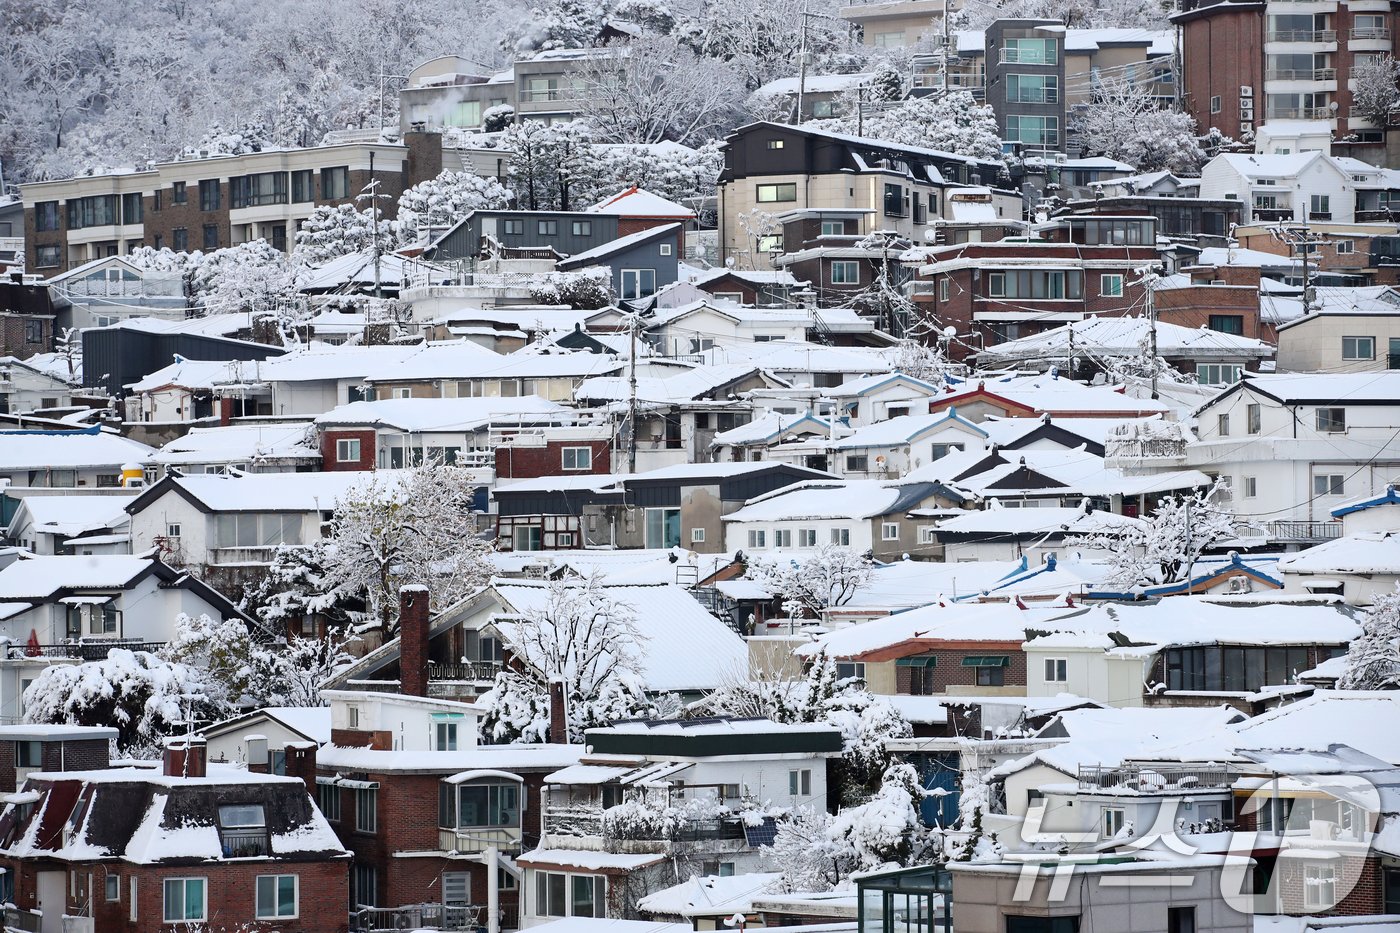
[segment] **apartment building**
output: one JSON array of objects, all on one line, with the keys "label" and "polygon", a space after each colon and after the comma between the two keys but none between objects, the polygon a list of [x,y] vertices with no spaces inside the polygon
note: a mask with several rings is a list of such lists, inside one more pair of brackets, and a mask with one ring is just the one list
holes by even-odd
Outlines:
[{"label": "apartment building", "polygon": [[880,48],[914,46],[923,39],[939,37],[945,15],[959,12],[963,6],[955,0],[887,0],[887,2],[863,2],[846,5],[837,10],[837,16],[857,28],[863,45]]},{"label": "apartment building", "polygon": [[985,161],[966,156],[775,123],[757,122],[736,129],[725,140],[725,166],[720,177],[719,203],[721,261],[755,269],[772,269],[774,256],[784,251],[782,222],[796,211],[845,211],[845,216],[829,218],[832,234],[862,236],[878,230],[918,243],[932,239],[938,221],[951,216],[947,200],[949,193],[971,186],[990,186],[990,205],[996,217],[1020,219],[1022,202],[1002,162]]},{"label": "apartment building", "polygon": [[1386,0],[1354,0],[1301,4],[1284,0],[1260,2],[1184,0],[1180,11],[1171,17],[1180,30],[1183,62],[1182,101],[1202,130],[1215,129],[1235,139],[1278,121],[1316,121],[1339,142],[1351,136],[1357,146],[1381,143],[1384,130],[1352,112],[1355,87],[1351,74],[1355,66],[1391,53],[1395,14]]},{"label": "apartment building", "polygon": [[[417,182],[437,176],[445,167],[440,134],[408,133],[401,142],[359,141],[301,149],[271,149],[244,155],[197,155],[169,162],[150,164],[143,170],[41,182],[20,186],[25,207],[25,237],[29,269],[44,275],[55,276],[95,259],[126,254],[141,245],[185,251],[209,251],[263,238],[281,250],[290,250],[297,227],[320,205],[350,203],[372,181],[379,181],[384,213],[392,216],[399,193]],[[461,152],[453,149],[453,160],[461,160]]]}]

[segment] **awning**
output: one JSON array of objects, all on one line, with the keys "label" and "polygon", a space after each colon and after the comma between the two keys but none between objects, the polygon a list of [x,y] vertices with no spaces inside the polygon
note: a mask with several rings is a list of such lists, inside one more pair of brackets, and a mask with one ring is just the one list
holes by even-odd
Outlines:
[{"label": "awning", "polygon": [[113,596],[72,596],[60,598],[59,602],[66,605],[103,605],[112,601]]},{"label": "awning", "polygon": [[377,790],[380,786],[379,782],[357,780],[348,778],[336,777],[327,782],[345,788],[360,790]]},{"label": "awning", "polygon": [[937,657],[933,655],[927,655],[925,656],[919,656],[900,658],[896,660],[895,667],[918,668],[932,668],[936,666]]},{"label": "awning", "polygon": [[506,780],[518,783],[523,783],[523,777],[506,771],[491,769],[477,769],[460,772],[443,779],[445,783],[454,784],[460,784],[472,781],[486,779],[495,779]]},{"label": "awning", "polygon": [[649,784],[659,782],[663,779],[688,768],[692,766],[692,762],[663,762],[637,770],[623,778],[621,783],[629,785]]},{"label": "awning", "polygon": [[979,667],[1010,667],[1009,656],[969,656],[962,659],[962,666]]},{"label": "awning", "polygon": [[546,777],[545,782],[549,784],[568,785],[599,785],[618,780],[625,775],[635,770],[633,767],[618,767],[594,765],[573,765],[552,773]]}]

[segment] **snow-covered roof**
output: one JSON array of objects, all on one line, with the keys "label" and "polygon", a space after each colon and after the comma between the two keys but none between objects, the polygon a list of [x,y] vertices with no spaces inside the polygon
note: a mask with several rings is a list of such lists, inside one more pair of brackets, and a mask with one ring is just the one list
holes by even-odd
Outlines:
[{"label": "snow-covered roof", "polygon": [[755,93],[768,96],[793,95],[798,93],[800,85],[807,94],[840,92],[860,87],[870,81],[875,75],[871,73],[854,73],[784,77],[771,81],[761,86]]},{"label": "snow-covered roof", "polygon": [[[312,707],[271,706],[215,723],[204,728],[202,734],[208,736],[238,728],[243,724],[260,717],[271,719],[319,744],[329,743],[331,736],[331,710],[330,706]],[[244,726],[240,735],[251,727]]]},{"label": "snow-covered roof", "polygon": [[0,570],[0,602],[46,599],[61,589],[123,589],[139,576],[152,568],[152,561],[149,557],[120,555],[89,556],[64,555],[60,556],[24,556]]},{"label": "snow-covered roof", "polygon": [[121,527],[125,525],[129,518],[125,511],[126,506],[136,499],[137,494],[99,495],[75,493],[70,495],[37,495],[23,497],[15,518],[27,513],[36,533],[73,536],[89,530]]},{"label": "snow-covered roof", "polygon": [[554,423],[573,422],[577,416],[574,410],[535,395],[513,397],[395,398],[353,402],[339,406],[316,417],[316,425],[337,427],[354,425],[382,427],[412,432],[473,432],[496,422],[515,424],[534,421]]},{"label": "snow-covered roof", "polygon": [[1269,269],[1302,270],[1302,259],[1264,251],[1241,247],[1207,247],[1202,249],[1194,264],[1199,266],[1234,267],[1243,267]]},{"label": "snow-covered roof", "polygon": [[811,519],[847,519],[862,520],[889,513],[902,505],[906,507],[910,488],[932,494],[933,488],[918,484],[907,486],[899,483],[869,480],[846,481],[810,481],[786,487],[750,500],[741,508],[723,517],[724,522],[763,522]]},{"label": "snow-covered roof", "polygon": [[1032,764],[1046,765],[1074,777],[1081,765],[1117,766],[1129,760],[1149,757],[1158,749],[1226,733],[1231,724],[1244,718],[1237,710],[1224,706],[1211,708],[1093,708],[1065,710],[1041,731],[1055,734],[1062,730],[1070,736],[1066,742],[1038,750],[1027,757],[1007,762],[990,772],[996,776],[1014,773]]},{"label": "snow-covered roof", "polygon": [[764,893],[782,877],[780,873],[757,872],[730,876],[698,876],[647,895],[638,902],[637,907],[643,913],[682,917],[688,919],[699,916],[731,915],[736,912],[748,913],[754,896]]},{"label": "snow-covered roof", "polygon": [[[714,689],[736,670],[747,669],[747,648],[743,639],[709,612],[686,590],[673,584],[631,585],[604,584],[605,595],[630,609],[641,637],[638,653],[641,678],[647,689],[661,692]],[[549,597],[549,585],[533,581],[510,581],[497,580],[492,586],[511,612],[522,615],[546,611]],[[493,622],[515,651],[529,661],[529,647],[522,638],[515,637],[515,623],[504,617]]]},{"label": "snow-covered roof", "polygon": [[266,459],[319,459],[320,453],[316,444],[313,425],[307,422],[270,423],[251,422],[217,427],[195,427],[183,436],[169,442],[148,458],[147,462],[166,466],[243,461],[254,464]]},{"label": "snow-covered roof", "polygon": [[1311,152],[1288,154],[1266,154],[1222,153],[1210,163],[1221,162],[1246,178],[1257,178],[1296,179],[1303,169],[1316,159],[1327,158],[1323,153]]},{"label": "snow-covered roof", "polygon": [[637,218],[673,218],[687,220],[692,219],[696,216],[693,210],[649,191],[634,185],[592,206],[588,210],[592,212]]},{"label": "snow-covered roof", "polygon": [[391,371],[397,366],[400,373],[404,372],[402,365],[406,359],[421,351],[422,347],[417,345],[377,345],[306,349],[295,351],[252,364],[255,380],[265,382],[301,382],[349,379],[362,379],[372,372]]},{"label": "snow-covered roof", "polygon": [[718,363],[745,360],[768,371],[780,374],[831,373],[845,373],[864,376],[871,373],[888,371],[889,367],[884,350],[877,348],[830,346],[802,341],[783,340],[761,343],[722,345],[706,351],[702,355],[706,360]]},{"label": "snow-covered roof", "polygon": [[806,283],[799,281],[788,270],[743,270],[718,267],[710,270],[695,270],[698,274],[691,279],[692,283],[701,288],[719,279],[730,277],[761,287],[782,287],[795,288]]},{"label": "snow-covered roof", "polygon": [[1281,558],[1277,567],[1281,573],[1304,574],[1387,574],[1400,573],[1400,533],[1377,531],[1335,539]]},{"label": "snow-covered roof", "polygon": [[[311,270],[308,277],[300,286],[300,290],[321,292],[373,286],[380,282],[387,288],[397,289],[415,271],[419,273],[433,268],[422,263],[402,257],[390,252],[382,252],[377,259],[377,279],[375,250],[368,249],[334,258]],[[441,278],[450,279],[449,275],[444,271]]]},{"label": "snow-covered roof", "polygon": [[[700,366],[668,377],[638,377],[636,381],[637,398],[641,401],[663,404],[678,404],[695,400],[707,395],[724,386],[756,374],[756,368],[748,362]],[[598,401],[618,401],[630,398],[632,390],[629,378],[622,376],[588,378],[580,384],[575,394],[576,399]],[[779,385],[781,381],[769,377],[769,381]]]},{"label": "snow-covered roof", "polygon": [[87,467],[121,466],[131,462],[144,463],[154,451],[150,446],[116,435],[92,430],[71,432],[45,431],[0,431],[0,473],[34,469],[79,469]]},{"label": "snow-covered roof", "polygon": [[939,521],[937,531],[957,534],[1038,536],[1045,535],[1070,535],[1127,532],[1134,528],[1144,528],[1147,523],[1140,519],[1104,511],[1092,511],[1087,514],[1080,508],[1048,508],[1012,509],[996,507],[994,501],[991,507]]},{"label": "snow-covered roof", "polygon": [[[814,656],[824,651],[833,658],[858,658],[908,643],[908,654],[917,654],[921,649],[920,642],[932,647],[935,642],[944,640],[1019,643],[1025,640],[1028,629],[1043,631],[1055,630],[1053,619],[1066,615],[1066,609],[1045,607],[1021,608],[1012,600],[973,602],[942,601],[820,635],[813,642],[798,647],[794,652],[800,656]],[[1075,629],[1074,625],[1066,623],[1065,628]]]},{"label": "snow-covered roof", "polygon": [[898,416],[863,427],[844,437],[837,439],[829,445],[832,449],[849,450],[877,448],[881,449],[902,446],[935,430],[955,426],[970,435],[986,438],[987,434],[981,428],[958,415],[955,410],[950,408],[933,414],[913,414]]},{"label": "snow-covered roof", "polygon": [[1287,404],[1332,404],[1363,403],[1400,404],[1400,372],[1294,374],[1247,374],[1240,385],[1260,391]]},{"label": "snow-covered roof", "polygon": [[[373,484],[389,488],[403,481],[407,472],[389,470],[372,473],[354,472],[309,472],[248,474],[240,476],[201,474],[168,478],[162,481],[178,488],[211,512],[320,512],[334,510],[341,500],[363,486]],[[143,497],[160,488],[158,484],[149,489]]]},{"label": "snow-covered roof", "polygon": [[806,434],[825,434],[830,432],[830,423],[808,412],[795,415],[773,412],[767,412],[744,424],[727,431],[718,432],[713,437],[712,446],[761,444],[771,442],[795,432]]},{"label": "snow-covered roof", "polygon": [[846,398],[864,394],[872,390],[897,382],[916,392],[930,396],[939,395],[940,388],[931,383],[897,371],[886,371],[844,381],[841,385],[828,390],[826,394],[833,398]]},{"label": "snow-covered roof", "polygon": [[963,397],[973,397],[984,391],[1022,405],[1034,411],[1065,415],[1098,416],[1127,416],[1168,412],[1168,406],[1158,401],[1131,397],[1114,387],[1105,385],[1089,385],[1066,378],[1052,370],[1045,373],[1020,373],[994,378],[970,379],[932,400],[939,405],[959,405]]},{"label": "snow-covered roof", "polygon": [[703,484],[717,483],[723,480],[782,467],[794,475],[826,480],[835,478],[832,474],[801,466],[764,461],[743,461],[739,462],[716,462],[682,463],[635,474],[631,479],[638,482],[659,480],[666,481],[692,481]]},{"label": "snow-covered roof", "polygon": [[[1024,359],[1063,360],[1071,344],[1085,352],[1122,356],[1137,356],[1149,345],[1152,323],[1142,317],[1091,317],[1028,337],[1001,343],[981,351],[979,356],[994,359]],[[1157,353],[1168,357],[1176,355],[1245,357],[1259,359],[1273,356],[1276,349],[1268,343],[1243,336],[1227,334],[1204,327],[1190,328],[1159,321],[1156,325]]]},{"label": "snow-covered roof", "polygon": [[381,750],[369,748],[350,748],[333,745],[323,746],[318,753],[318,766],[339,771],[357,771],[370,773],[413,772],[453,774],[469,770],[537,771],[542,770],[552,771],[575,764],[585,751],[584,746],[551,743],[541,744],[480,745],[454,750]]},{"label": "snow-covered roof", "polygon": [[564,849],[549,849],[537,848],[515,858],[517,863],[528,868],[561,869],[573,868],[588,871],[612,870],[631,871],[666,860],[667,856],[663,854],[635,854],[613,853],[594,850]]},{"label": "snow-covered roof", "polygon": [[[691,933],[692,929],[691,924],[587,917],[570,917],[562,919],[552,920],[538,925],[534,928],[544,933]],[[1385,931],[1373,931],[1373,933],[1385,933]]]},{"label": "snow-covered roof", "polygon": [[192,389],[207,389],[217,386],[254,380],[254,365],[245,361],[215,361],[178,359],[173,363],[154,371],[126,387],[135,393],[149,392],[169,386],[175,386]]}]

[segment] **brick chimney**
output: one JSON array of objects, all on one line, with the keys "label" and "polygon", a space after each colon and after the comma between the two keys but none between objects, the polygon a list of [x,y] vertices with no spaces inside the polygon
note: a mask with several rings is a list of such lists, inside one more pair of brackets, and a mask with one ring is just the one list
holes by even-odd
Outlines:
[{"label": "brick chimney", "polygon": [[318,745],[313,742],[289,742],[285,747],[285,776],[300,778],[306,785],[309,793],[315,796],[317,790],[316,783],[317,757]]},{"label": "brick chimney", "polygon": [[400,588],[400,690],[403,695],[427,697],[428,693],[429,590],[423,585],[408,585]]},{"label": "brick chimney", "polygon": [[549,688],[550,722],[549,733],[549,742],[557,744],[568,744],[569,740],[567,725],[565,683],[560,679],[550,681]]},{"label": "brick chimney", "polygon": [[230,397],[222,397],[218,399],[219,405],[219,422],[220,426],[225,427],[230,426],[232,422],[234,407],[234,399]]},{"label": "brick chimney", "polygon": [[206,776],[207,749],[205,739],[196,737],[186,738],[170,738],[165,745],[163,759],[163,772],[165,776],[201,778]]}]

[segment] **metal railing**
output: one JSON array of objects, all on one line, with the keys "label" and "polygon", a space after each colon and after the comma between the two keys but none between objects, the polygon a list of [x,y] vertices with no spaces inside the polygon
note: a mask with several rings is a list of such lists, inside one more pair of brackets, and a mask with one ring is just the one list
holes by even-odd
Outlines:
[{"label": "metal railing", "polygon": [[14,642],[5,647],[5,659],[14,660],[25,658],[59,658],[92,661],[106,660],[111,650],[118,648],[142,652],[155,652],[164,647],[165,643],[117,639],[66,644],[52,645],[31,645]]},{"label": "metal railing", "polygon": [[582,91],[571,87],[563,88],[535,89],[526,89],[520,92],[519,99],[523,102],[550,102],[579,99]]},{"label": "metal railing", "polygon": [[1389,40],[1391,37],[1391,30],[1387,27],[1363,27],[1359,28],[1352,28],[1348,37],[1352,40]]},{"label": "metal railing", "polygon": [[255,829],[221,829],[219,833],[222,852],[225,858],[241,858],[266,856],[270,854],[270,846],[267,832],[265,828]]},{"label": "metal railing", "polygon": [[475,906],[458,906],[439,904],[418,904],[391,908],[363,907],[350,914],[350,929],[356,933],[374,933],[412,929],[457,930],[477,930],[481,925],[483,908]]},{"label": "metal railing", "polygon": [[1020,92],[1014,99],[1009,99],[1008,103],[1040,104],[1059,103],[1059,90],[1054,88],[1046,88],[1038,92]]},{"label": "metal railing", "polygon": [[1057,55],[1046,56],[1039,52],[1028,52],[1024,54],[1018,49],[1002,49],[999,56],[1000,62],[1006,63],[1044,66],[1051,67],[1059,64]]},{"label": "metal railing", "polygon": [[1124,787],[1141,790],[1186,790],[1200,788],[1229,786],[1235,776],[1226,768],[1193,768],[1125,766],[1111,767],[1092,765],[1080,765],[1078,772],[1078,783],[1081,790],[1107,789]]},{"label": "metal railing", "polygon": [[469,827],[449,828],[439,827],[439,848],[445,851],[455,851],[461,853],[476,853],[494,847],[508,854],[517,854],[522,848],[522,832],[518,826],[493,828],[489,827]]},{"label": "metal railing", "polygon": [[563,807],[551,807],[543,809],[543,830],[545,834],[576,836],[603,836],[603,808],[585,806]]},{"label": "metal railing", "polygon": [[1268,112],[1268,119],[1331,119],[1334,115],[1330,107],[1322,106],[1320,107],[1271,107]]},{"label": "metal railing", "polygon": [[1255,207],[1253,211],[1253,216],[1256,221],[1272,222],[1290,220],[1294,217],[1292,209],[1270,208],[1259,208]]},{"label": "metal railing", "polygon": [[1267,523],[1268,538],[1278,541],[1325,541],[1341,538],[1342,524],[1337,521],[1274,521]]},{"label": "metal railing", "polygon": [[480,661],[442,664],[433,662],[428,667],[428,680],[433,681],[455,681],[478,682],[492,681],[504,667],[500,661]]},{"label": "metal railing", "polygon": [[744,838],[742,822],[736,818],[724,818],[684,820],[655,830],[640,827],[619,834],[609,827],[602,808],[586,806],[570,807],[546,807],[543,814],[545,834],[583,837],[591,836],[604,838],[605,844],[623,840],[672,841],[735,840]]},{"label": "metal railing", "polygon": [[1279,30],[1268,32],[1266,41],[1277,42],[1308,42],[1315,43],[1336,42],[1336,30]]},{"label": "metal railing", "polygon": [[1266,72],[1266,80],[1327,81],[1336,80],[1336,68],[1327,68],[1305,69],[1271,69]]}]

